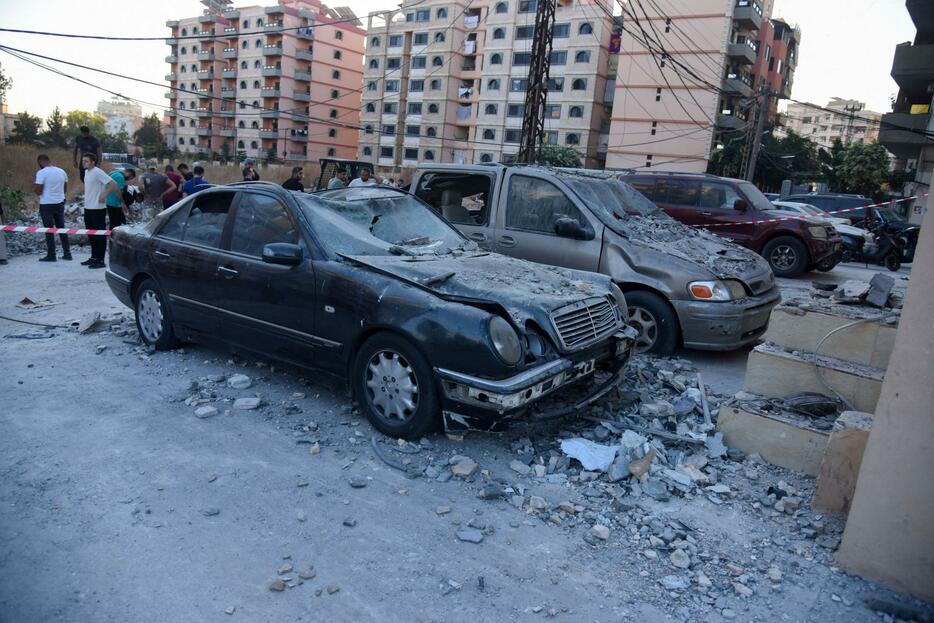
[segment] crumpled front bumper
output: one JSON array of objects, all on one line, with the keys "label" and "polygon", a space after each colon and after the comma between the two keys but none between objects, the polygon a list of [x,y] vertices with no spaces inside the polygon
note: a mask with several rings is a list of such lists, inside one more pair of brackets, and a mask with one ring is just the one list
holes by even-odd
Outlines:
[{"label": "crumpled front bumper", "polygon": [[758,339],[767,329],[771,311],[781,300],[780,289],[776,286],[763,294],[747,297],[736,301],[724,302],[673,300],[672,302],[680,322],[684,347],[711,350],[733,350]]},{"label": "crumpled front bumper", "polygon": [[598,369],[610,368],[611,377],[583,399],[550,413],[533,414],[532,419],[546,419],[563,416],[588,405],[597,400],[621,382],[624,368],[630,356],[638,332],[628,326],[598,346],[579,353],[544,363],[505,379],[493,380],[441,368],[435,368],[442,392],[442,405],[445,427],[447,431],[480,430],[488,431],[501,429],[506,421],[526,414],[535,403],[558,390],[590,376]]}]

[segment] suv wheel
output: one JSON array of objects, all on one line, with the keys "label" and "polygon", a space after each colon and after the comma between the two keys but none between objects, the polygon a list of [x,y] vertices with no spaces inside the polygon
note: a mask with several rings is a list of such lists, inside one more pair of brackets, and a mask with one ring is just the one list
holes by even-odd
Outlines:
[{"label": "suv wheel", "polygon": [[769,264],[774,274],[779,277],[793,277],[805,271],[809,261],[808,252],[804,244],[796,238],[788,236],[779,236],[769,241],[763,248],[762,254]]},{"label": "suv wheel", "polygon": [[678,344],[679,328],[676,316],[666,301],[654,293],[636,290],[625,293],[629,318],[629,323],[640,333],[636,339],[635,351],[639,353],[643,352],[655,355],[669,355]]}]

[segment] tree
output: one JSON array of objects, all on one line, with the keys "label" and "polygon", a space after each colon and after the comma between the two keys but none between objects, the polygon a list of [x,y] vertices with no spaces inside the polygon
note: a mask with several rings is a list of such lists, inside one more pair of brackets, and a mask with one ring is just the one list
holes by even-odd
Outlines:
[{"label": "tree", "polygon": [[82,126],[88,126],[92,135],[100,140],[103,146],[104,138],[108,133],[106,130],[106,118],[98,114],[75,110],[68,112],[65,116],[65,134],[70,144],[73,144],[75,138],[80,133],[79,128]]},{"label": "tree", "polygon": [[225,165],[231,157],[231,146],[229,141],[224,141],[221,147],[219,155],[221,157],[219,158]]},{"label": "tree", "polygon": [[40,117],[31,115],[27,112],[23,112],[18,114],[8,142],[18,144],[39,144],[39,134],[42,122]]},{"label": "tree", "polygon": [[156,113],[152,114],[144,118],[142,125],[139,129],[135,131],[133,137],[136,144],[142,147],[145,157],[150,158],[152,157],[161,158],[164,151],[164,137],[162,131],[162,124]]},{"label": "tree", "polygon": [[779,189],[784,179],[797,180],[803,178],[812,181],[823,179],[824,175],[815,143],[789,129],[781,138],[775,138],[770,130],[763,138],[754,178],[762,188]]},{"label": "tree", "polygon": [[0,66],[0,104],[6,100],[6,95],[9,89],[12,88],[12,79],[7,76],[3,71],[2,66]]},{"label": "tree", "polygon": [[267,151],[265,159],[267,164],[275,164],[279,162],[276,147],[272,147]]},{"label": "tree", "polygon": [[537,151],[535,161],[537,164],[549,166],[577,168],[582,166],[580,155],[576,150],[571,147],[547,144],[540,146]]},{"label": "tree", "polygon": [[129,133],[124,129],[122,129],[114,135],[105,134],[100,138],[103,152],[114,153],[127,153],[130,140]]},{"label": "tree", "polygon": [[851,143],[845,147],[842,164],[837,170],[839,180],[845,192],[857,193],[869,196],[876,196],[881,192],[883,183],[888,180],[890,160],[888,153],[884,147],[876,142],[870,143]]},{"label": "tree", "polygon": [[47,147],[57,147],[67,149],[69,142],[68,138],[65,132],[65,119],[60,109],[56,106],[45,121],[46,129],[41,136],[42,144]]},{"label": "tree", "polygon": [[726,139],[722,148],[715,151],[710,158],[708,165],[707,172],[720,176],[729,177],[741,177],[742,173],[743,155],[743,149],[747,138],[743,135],[734,135]]}]

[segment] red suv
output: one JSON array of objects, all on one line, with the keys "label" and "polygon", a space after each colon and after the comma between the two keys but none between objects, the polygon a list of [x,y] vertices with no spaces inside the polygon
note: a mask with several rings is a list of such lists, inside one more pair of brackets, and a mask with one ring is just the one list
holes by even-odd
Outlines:
[{"label": "red suv", "polygon": [[837,253],[842,243],[834,228],[824,221],[814,218],[791,218],[775,222],[774,207],[760,191],[748,181],[705,174],[650,172],[621,173],[619,177],[639,191],[673,218],[687,225],[708,227],[711,231],[760,254],[767,260],[776,276],[791,277],[812,269],[830,270],[836,262]]}]

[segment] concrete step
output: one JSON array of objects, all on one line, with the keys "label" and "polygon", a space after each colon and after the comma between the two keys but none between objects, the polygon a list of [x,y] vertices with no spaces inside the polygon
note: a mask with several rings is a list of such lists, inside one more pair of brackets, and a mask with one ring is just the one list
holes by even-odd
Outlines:
[{"label": "concrete step", "polygon": [[[830,332],[854,321],[849,317],[795,307],[779,306],[773,310],[768,329],[762,339],[791,350],[814,352],[819,342]],[[885,369],[892,352],[897,326],[875,322],[865,322],[844,329],[826,339],[821,347],[820,354],[841,360]]]},{"label": "concrete step", "polygon": [[749,407],[721,407],[717,419],[717,428],[724,433],[724,442],[727,446],[739,448],[748,454],[757,453],[767,462],[815,477],[819,474],[824,450],[828,442],[829,432],[807,427],[806,419],[792,414],[760,413],[754,411]]},{"label": "concrete step", "polygon": [[794,353],[767,342],[756,347],[749,355],[744,383],[744,390],[751,393],[778,398],[801,392],[814,392],[829,396],[835,395],[820,381],[819,373],[824,382],[849,401],[854,409],[871,413],[875,411],[881,389],[884,373],[883,369],[833,358],[798,352]]}]

